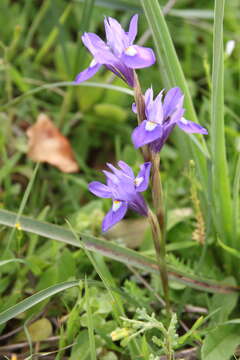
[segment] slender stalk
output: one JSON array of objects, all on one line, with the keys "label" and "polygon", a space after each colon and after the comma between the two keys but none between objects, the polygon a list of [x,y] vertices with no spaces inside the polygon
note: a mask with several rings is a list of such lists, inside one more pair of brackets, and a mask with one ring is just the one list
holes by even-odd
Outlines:
[{"label": "slender stalk", "polygon": [[169,315],[171,311],[170,307],[169,294],[168,276],[167,272],[167,268],[165,260],[165,247],[162,236],[158,220],[155,214],[149,209],[148,212],[148,219],[151,227],[154,244],[158,266],[162,283],[165,301],[166,303],[166,310]]},{"label": "slender stalk", "polygon": [[[137,116],[138,124],[139,124],[146,119],[145,111],[145,104],[144,97],[142,93],[141,86],[137,75],[135,71],[134,73],[134,95],[137,111]],[[143,146],[140,151],[142,152],[143,157],[145,161],[149,161],[150,157],[150,153],[148,148],[147,146]]]},{"label": "slender stalk", "polygon": [[[166,303],[166,308],[168,315],[170,312],[169,291],[167,269],[165,258],[166,253],[165,244],[165,228],[164,217],[163,194],[160,173],[159,169],[160,163],[160,154],[152,152],[148,146],[144,146],[142,149],[142,154],[145,161],[151,161],[152,165],[152,177],[151,181],[152,185],[152,195],[153,203],[156,215],[149,209],[148,213],[148,217],[151,227],[155,250],[161,279]],[[137,111],[138,125],[145,119],[145,106],[144,97],[142,93],[141,87],[136,73],[134,73],[134,94]]]},{"label": "slender stalk", "polygon": [[159,169],[160,165],[160,157],[159,153],[157,153],[151,152],[152,172],[152,195],[153,203],[156,213],[160,228],[163,240],[165,236],[164,234],[165,232],[164,208],[163,193],[162,186],[161,177]]}]

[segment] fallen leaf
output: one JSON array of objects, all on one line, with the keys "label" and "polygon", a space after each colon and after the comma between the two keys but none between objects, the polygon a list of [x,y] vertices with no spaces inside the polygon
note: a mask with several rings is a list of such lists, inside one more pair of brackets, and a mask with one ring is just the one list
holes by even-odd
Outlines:
[{"label": "fallen leaf", "polygon": [[27,133],[28,138],[29,136],[28,149],[28,155],[32,160],[40,162],[46,162],[58,168],[63,172],[69,173],[76,172],[79,170],[78,164],[77,164],[70,144],[66,137],[64,137],[53,123],[48,116],[43,113],[39,115],[35,124],[28,128]]}]

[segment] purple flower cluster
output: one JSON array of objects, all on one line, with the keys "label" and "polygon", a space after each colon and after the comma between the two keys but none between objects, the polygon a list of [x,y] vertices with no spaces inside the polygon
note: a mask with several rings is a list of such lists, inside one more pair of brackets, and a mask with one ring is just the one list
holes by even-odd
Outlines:
[{"label": "purple flower cluster", "polygon": [[[128,32],[125,32],[117,20],[110,17],[105,18],[104,22],[106,35],[106,43],[94,33],[84,33],[82,40],[84,44],[92,55],[93,58],[88,68],[78,74],[74,83],[80,83],[94,76],[101,66],[103,65],[124,81],[131,87],[136,87],[134,73],[134,69],[149,67],[155,63],[155,56],[152,49],[133,44],[137,34],[138,15],[134,15],[131,19]],[[146,92],[144,97],[145,103],[145,118],[134,130],[132,134],[132,142],[136,148],[146,145],[155,153],[160,151],[174,127],[177,125],[180,129],[188,133],[193,133],[208,134],[207,130],[201,126],[188,120],[183,117],[185,110],[183,107],[184,96],[178,87],[174,87],[167,92],[164,97],[164,91],[160,92],[154,100],[153,95],[153,91],[150,87]],[[147,162],[140,166],[140,171],[136,178],[131,168],[123,161],[118,162],[119,169],[110,164],[106,164],[113,172],[103,171],[107,179],[106,185],[96,181],[89,183],[89,189],[92,193],[99,197],[112,199],[112,207],[103,220],[102,229],[104,233],[106,231],[118,222],[125,216],[127,209],[131,209],[144,216],[148,216],[148,208],[143,198],[140,193],[147,189],[150,175],[151,163]],[[138,112],[134,103],[132,108],[135,113]]]},{"label": "purple flower cluster", "polygon": [[147,216],[148,211],[146,203],[140,193],[147,189],[150,175],[151,163],[147,162],[140,166],[140,171],[136,178],[131,168],[123,161],[118,162],[119,169],[108,163],[107,165],[112,172],[107,171],[103,171],[107,179],[107,185],[101,183],[97,181],[91,182],[89,185],[89,190],[95,195],[99,197],[112,199],[112,207],[105,217],[102,224],[102,232],[106,231],[122,219],[125,215],[128,208],[135,211],[144,216]]},{"label": "purple flower cluster", "polygon": [[93,33],[84,33],[82,40],[84,44],[92,54],[93,58],[88,68],[77,75],[75,82],[80,83],[94,76],[101,66],[104,65],[104,66],[126,82],[129,86],[134,87],[134,69],[136,69],[148,67],[155,63],[155,56],[152,49],[135,45],[133,43],[136,37],[137,33],[138,15],[134,15],[131,19],[128,32],[125,32],[117,20],[110,17],[105,18],[104,22],[106,35],[106,43],[98,36]]},{"label": "purple flower cluster", "polygon": [[[183,104],[184,96],[179,88],[176,87],[169,90],[166,94],[163,101],[163,92],[162,90],[154,100],[153,98],[153,92],[152,88],[147,89],[145,96],[145,112],[146,118],[139,126],[135,128],[132,134],[132,141],[135,147],[138,148],[143,146],[149,144],[151,149],[155,152],[159,152],[173,129],[177,125],[182,130],[188,133],[193,133],[208,134],[207,130],[198,124],[185,119],[183,116],[185,111]],[[136,105],[133,104],[132,110],[136,113]]]}]

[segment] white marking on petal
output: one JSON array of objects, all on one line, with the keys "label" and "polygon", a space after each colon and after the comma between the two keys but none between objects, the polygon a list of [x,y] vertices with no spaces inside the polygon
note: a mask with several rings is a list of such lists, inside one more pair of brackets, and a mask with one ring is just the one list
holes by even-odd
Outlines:
[{"label": "white marking on petal", "polygon": [[94,57],[91,62],[89,67],[91,68],[95,66],[97,63]]},{"label": "white marking on petal", "polygon": [[129,47],[125,49],[125,54],[129,56],[135,56],[137,54],[137,50],[132,46],[129,46]]},{"label": "white marking on petal", "polygon": [[115,200],[113,202],[112,208],[113,212],[115,212],[121,207],[122,203],[121,201]]},{"label": "white marking on petal", "polygon": [[134,183],[137,187],[140,186],[141,182],[142,183],[144,179],[143,177],[137,177],[136,179],[135,177]]},{"label": "white marking on petal", "polygon": [[186,119],[182,117],[181,120],[181,121],[183,124],[187,124],[188,123],[188,119],[187,121]]},{"label": "white marking on petal", "polygon": [[150,121],[147,121],[146,123],[145,130],[149,131],[153,131],[156,127],[158,124],[154,122]]}]

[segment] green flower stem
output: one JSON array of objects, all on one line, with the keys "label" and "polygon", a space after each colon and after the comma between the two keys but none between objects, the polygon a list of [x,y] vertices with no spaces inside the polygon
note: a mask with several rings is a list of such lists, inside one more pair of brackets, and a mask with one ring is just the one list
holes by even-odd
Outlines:
[{"label": "green flower stem", "polygon": [[[160,154],[152,152],[148,146],[144,146],[142,149],[142,154],[145,161],[152,161],[152,176],[151,180],[152,190],[152,195],[153,203],[156,214],[156,216],[149,208],[148,217],[151,227],[155,250],[161,279],[166,303],[166,307],[168,314],[170,313],[169,290],[167,270],[166,262],[165,257],[166,253],[165,244],[165,228],[164,217],[163,194],[160,173],[159,169],[160,163]],[[146,118],[145,111],[145,106],[144,97],[142,93],[141,87],[136,73],[134,73],[134,94],[137,111],[138,125]]]},{"label": "green flower stem", "polygon": [[[145,111],[145,104],[144,97],[142,93],[141,86],[137,75],[135,71],[134,73],[134,96],[137,109],[137,116],[138,124],[139,124],[146,119]],[[147,146],[143,146],[140,150],[145,161],[145,162],[149,161],[150,157],[150,155],[149,150]]]},{"label": "green flower stem", "polygon": [[152,209],[148,209],[148,219],[151,227],[152,233],[156,254],[157,261],[163,288],[165,303],[166,301],[166,310],[169,315],[171,311],[169,297],[169,291],[168,276],[166,263],[165,258],[165,244],[164,244],[159,224],[158,220],[156,216],[151,210]]},{"label": "green flower stem", "polygon": [[[160,228],[162,237],[164,240],[165,236],[165,233],[164,228],[165,230],[164,211],[164,206],[162,185],[160,172],[159,167],[160,169],[160,157],[159,153],[157,153],[151,152],[152,172],[152,195],[153,203],[156,213]],[[165,244],[164,247],[165,249]]]}]

